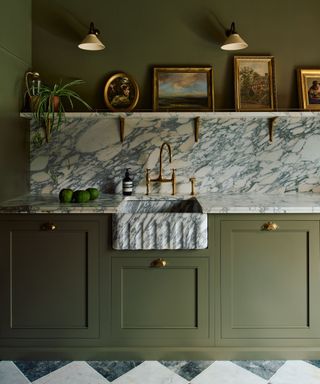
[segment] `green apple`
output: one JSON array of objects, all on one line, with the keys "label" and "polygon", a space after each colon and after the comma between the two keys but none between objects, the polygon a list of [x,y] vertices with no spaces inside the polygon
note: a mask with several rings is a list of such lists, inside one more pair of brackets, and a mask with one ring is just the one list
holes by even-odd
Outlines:
[{"label": "green apple", "polygon": [[89,201],[90,199],[90,193],[88,191],[84,190],[78,190],[74,192],[73,196],[76,203],[85,203]]},{"label": "green apple", "polygon": [[59,194],[59,199],[61,203],[68,203],[72,202],[73,194],[73,190],[68,188],[64,188],[66,189],[62,189]]},{"label": "green apple", "polygon": [[98,198],[100,193],[99,194],[99,190],[96,188],[87,188],[86,191],[88,191],[90,195],[90,200],[94,200]]}]

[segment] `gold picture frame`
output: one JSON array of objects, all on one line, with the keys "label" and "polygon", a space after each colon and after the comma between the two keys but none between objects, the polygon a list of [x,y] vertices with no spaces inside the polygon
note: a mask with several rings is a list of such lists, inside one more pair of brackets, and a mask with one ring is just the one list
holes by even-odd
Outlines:
[{"label": "gold picture frame", "polygon": [[123,72],[119,72],[111,76],[107,81],[104,90],[104,98],[106,106],[112,111],[117,112],[129,112],[133,110],[136,106],[138,102],[139,98],[139,88],[135,80],[128,74]]},{"label": "gold picture frame", "polygon": [[277,106],[274,56],[234,56],[234,71],[235,103],[235,107],[236,111],[272,111],[276,110]]},{"label": "gold picture frame", "polygon": [[298,69],[297,72],[298,80],[299,102],[300,108],[304,110],[320,110],[320,69]]},{"label": "gold picture frame", "polygon": [[213,111],[213,70],[211,66],[196,66],[186,67],[153,67],[153,111]]}]

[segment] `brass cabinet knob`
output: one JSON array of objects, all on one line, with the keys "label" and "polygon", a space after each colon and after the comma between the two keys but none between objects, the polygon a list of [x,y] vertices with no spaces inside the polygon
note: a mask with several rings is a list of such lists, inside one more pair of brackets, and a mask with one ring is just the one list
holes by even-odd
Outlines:
[{"label": "brass cabinet knob", "polygon": [[161,258],[160,258],[158,259],[157,259],[151,262],[150,266],[156,268],[162,268],[166,266],[167,264],[166,260],[165,260]]},{"label": "brass cabinet knob", "polygon": [[40,228],[41,228],[42,231],[53,231],[57,229],[55,228],[57,228],[55,224],[51,223],[45,223],[43,224],[42,224]]},{"label": "brass cabinet knob", "polygon": [[279,229],[279,226],[275,223],[271,222],[267,222],[262,225],[261,230],[266,231],[275,231]]}]

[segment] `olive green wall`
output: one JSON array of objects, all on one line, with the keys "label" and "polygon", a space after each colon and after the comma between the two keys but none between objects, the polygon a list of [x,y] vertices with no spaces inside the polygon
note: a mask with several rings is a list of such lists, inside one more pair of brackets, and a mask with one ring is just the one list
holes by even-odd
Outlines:
[{"label": "olive green wall", "polygon": [[[220,1],[208,0],[129,0],[117,1],[95,0],[33,0],[33,67],[41,73],[43,78],[48,81],[73,78],[83,78],[88,84],[77,91],[96,108],[105,108],[103,100],[103,90],[108,74],[120,71],[126,71],[136,79],[141,89],[141,99],[137,109],[151,108],[152,70],[153,65],[185,65],[210,64],[214,67],[215,89],[215,109],[230,109],[234,108],[233,89],[233,55],[274,55],[276,64],[276,80],[278,88],[279,109],[298,108],[296,76],[296,67],[320,67],[317,27],[319,23],[320,5],[319,0],[271,0],[267,1],[237,0]],[[224,38],[224,27],[229,27],[232,21],[236,22],[237,30],[249,44],[249,49],[229,53],[221,50],[220,45]],[[77,44],[86,34],[90,21],[94,22],[101,32],[101,39],[107,47],[104,51],[96,52],[83,51],[77,48]]]},{"label": "olive green wall", "polygon": [[0,81],[1,85],[0,98],[0,130],[1,134],[0,143],[0,178],[1,182],[0,195],[0,201],[26,192],[27,188],[27,145],[26,141],[27,137],[27,123],[19,117],[19,113],[22,107],[23,101],[23,80],[25,72],[31,65],[31,0],[9,0],[6,5],[1,7],[0,16]]}]

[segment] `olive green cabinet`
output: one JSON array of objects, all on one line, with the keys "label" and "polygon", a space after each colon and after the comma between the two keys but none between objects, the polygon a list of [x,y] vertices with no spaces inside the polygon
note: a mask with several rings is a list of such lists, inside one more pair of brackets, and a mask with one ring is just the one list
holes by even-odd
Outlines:
[{"label": "olive green cabinet", "polygon": [[161,258],[151,258],[152,252],[141,252],[141,258],[137,250],[138,256],[130,257],[114,257],[112,263],[112,334],[117,345],[147,345],[151,346],[164,345],[182,346],[203,345],[207,344],[209,339],[209,317],[208,294],[209,270],[208,259],[203,257],[183,257],[182,251],[162,251]]},{"label": "olive green cabinet", "polygon": [[252,214],[231,214],[209,215],[209,244],[206,250],[117,251],[112,249],[111,215],[70,214],[0,215],[0,359],[32,358],[106,359],[156,358],[184,359],[247,358],[315,358],[320,349],[320,215]]},{"label": "olive green cabinet", "polygon": [[221,310],[216,324],[218,345],[265,346],[290,345],[319,345],[320,329],[320,302],[319,298],[320,286],[319,222],[315,220],[305,220],[295,216],[290,221],[286,215],[262,216],[228,215],[217,218],[216,235],[219,240],[217,266],[221,272],[218,278],[220,282],[217,304]]},{"label": "olive green cabinet", "polygon": [[99,261],[100,243],[99,220],[82,217],[68,217],[61,215],[31,215],[21,216],[9,215],[0,219],[0,242],[1,246],[0,269],[0,305],[1,309],[0,324],[0,338],[5,339],[47,339],[47,345],[55,344],[62,345],[62,339],[90,339],[99,337]]}]

